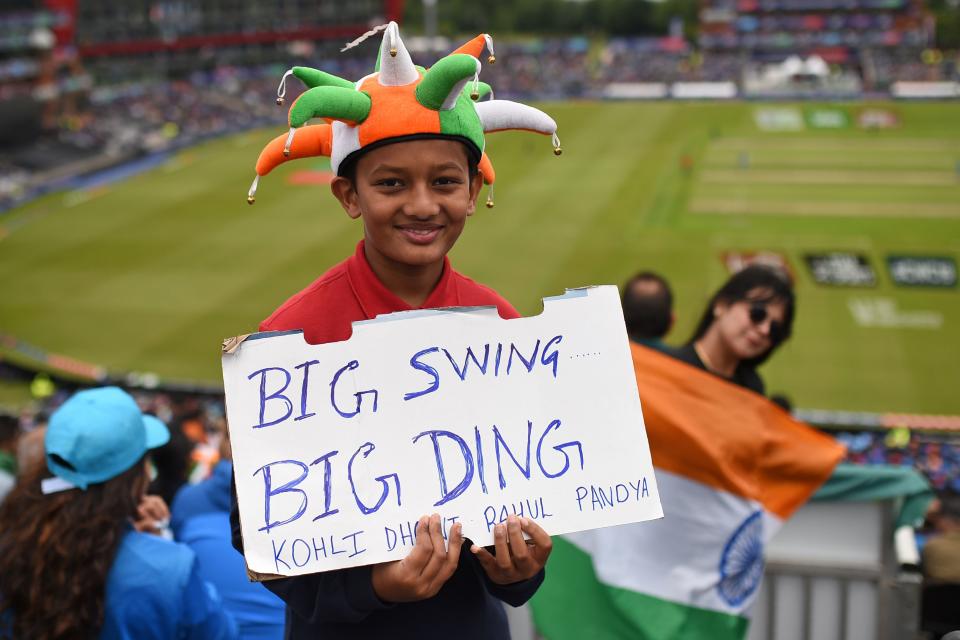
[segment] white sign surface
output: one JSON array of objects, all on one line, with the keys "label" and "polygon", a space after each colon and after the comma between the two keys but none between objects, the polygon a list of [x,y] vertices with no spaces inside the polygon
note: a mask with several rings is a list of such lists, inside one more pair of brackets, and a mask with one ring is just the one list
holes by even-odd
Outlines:
[{"label": "white sign surface", "polygon": [[493,544],[493,526],[514,513],[533,519],[552,535],[663,517],[617,290],[608,286],[575,290],[545,301],[542,315],[504,321],[494,308],[424,310],[393,314],[354,324],[349,341],[308,345],[300,332],[255,334],[223,357],[224,382],[245,553],[250,571],[261,574],[297,575],[400,559],[411,550],[418,517],[435,512],[443,517],[445,536],[453,522],[462,522],[463,535],[479,545]]}]

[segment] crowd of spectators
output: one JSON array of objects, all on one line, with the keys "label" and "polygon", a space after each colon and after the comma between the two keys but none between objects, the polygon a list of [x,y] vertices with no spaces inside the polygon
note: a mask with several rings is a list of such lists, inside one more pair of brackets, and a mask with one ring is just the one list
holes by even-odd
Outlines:
[{"label": "crowd of spectators", "polygon": [[858,464],[876,464],[900,466],[912,468],[923,474],[935,490],[949,489],[960,492],[960,437],[897,429],[889,431],[840,432],[837,437],[848,449],[847,461]]},{"label": "crowd of spectators", "polygon": [[866,57],[865,75],[869,75],[874,85],[887,86],[896,81],[915,81],[926,82],[949,81],[960,81],[960,60],[957,55],[945,55],[941,52],[933,50],[925,51],[921,57],[906,51],[878,49],[870,51]]},{"label": "crowd of spectators", "polygon": [[[85,93],[55,91],[51,100],[69,100],[69,108],[53,109],[46,103],[43,112],[60,111],[59,117],[44,117],[44,138],[34,143],[54,146],[33,156],[42,157],[40,164],[63,162],[77,154],[103,154],[121,161],[145,154],[188,146],[206,138],[228,134],[258,126],[282,126],[287,112],[274,104],[278,82],[290,64],[321,67],[345,78],[358,79],[373,70],[373,53],[362,47],[342,55],[330,46],[310,46],[260,50],[255,56],[260,62],[252,63],[249,52],[239,49],[89,60],[75,70],[94,87]],[[739,62],[735,55],[719,54],[706,57],[692,52],[681,38],[613,38],[597,48],[585,37],[522,40],[496,44],[497,64],[484,64],[483,79],[491,84],[500,98],[555,100],[571,98],[600,98],[609,82],[669,82],[685,80],[736,80]],[[23,162],[32,154],[21,147],[0,150],[0,209],[20,203],[41,180],[47,167]],[[287,105],[303,89],[297,81],[288,82]],[[432,54],[422,51],[419,56],[429,62]],[[69,73],[60,83],[69,83]]]},{"label": "crowd of spectators", "polygon": [[[131,393],[142,411],[157,417],[170,428],[170,442],[153,452],[153,460],[157,467],[157,475],[151,487],[152,491],[170,501],[182,484],[198,481],[208,476],[219,458],[218,452],[221,438],[227,432],[223,396],[189,392],[141,391],[132,390]],[[0,414],[6,422],[13,421],[17,426],[19,444],[15,444],[12,449],[18,459],[32,456],[31,434],[42,433],[50,415],[68,399],[73,389],[69,386],[51,386],[49,390],[15,416]]]},{"label": "crowd of spectators", "polygon": [[[332,44],[299,43],[303,46],[263,48],[253,52],[240,48],[135,57],[97,58],[76,66],[75,73],[93,88],[78,92],[69,72],[59,80],[61,87],[54,99],[69,100],[69,108],[53,109],[44,102],[43,115],[45,134],[34,145],[49,145],[33,154],[26,148],[0,149],[0,210],[15,206],[48,187],[47,167],[22,161],[32,156],[45,163],[67,164],[77,154],[100,154],[120,162],[140,155],[185,147],[204,139],[261,126],[282,126],[287,112],[274,104],[278,81],[289,64],[321,67],[346,78],[359,79],[372,70],[373,53],[363,46],[341,55]],[[611,38],[601,43],[579,36],[566,38],[537,38],[496,43],[497,64],[485,64],[482,75],[501,98],[551,100],[604,97],[611,83],[724,81],[743,82],[743,71],[751,65],[748,55],[734,52],[699,52],[680,37],[650,38]],[[937,53],[936,59],[922,59],[918,54],[875,52],[863,62],[864,73],[870,75],[868,87],[888,86],[895,80],[957,79],[960,75],[955,57]],[[293,100],[301,89],[298,82],[289,82],[287,99]],[[420,57],[429,62],[431,53],[419,52]],[[0,91],[7,84],[0,78]]]}]

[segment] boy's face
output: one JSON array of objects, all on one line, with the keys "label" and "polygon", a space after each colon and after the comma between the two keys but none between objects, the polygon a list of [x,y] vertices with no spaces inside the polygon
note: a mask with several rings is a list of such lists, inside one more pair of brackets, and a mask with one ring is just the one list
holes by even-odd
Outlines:
[{"label": "boy's face", "polygon": [[467,217],[474,212],[482,180],[481,176],[470,177],[467,151],[463,144],[454,140],[437,139],[400,142],[373,149],[357,160],[355,182],[338,176],[331,185],[331,189],[351,218],[363,218],[367,253],[401,268],[405,266],[427,266],[442,260],[461,234]]}]

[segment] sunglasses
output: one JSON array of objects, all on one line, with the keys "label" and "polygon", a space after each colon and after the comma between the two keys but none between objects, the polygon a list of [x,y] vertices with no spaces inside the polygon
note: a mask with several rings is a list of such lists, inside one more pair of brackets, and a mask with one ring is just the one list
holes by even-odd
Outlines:
[{"label": "sunglasses", "polygon": [[[750,321],[755,325],[761,325],[767,319],[769,314],[767,308],[767,303],[755,301],[750,303],[749,314]],[[771,319],[769,330],[769,335],[774,342],[778,342],[781,339],[783,327],[782,323]]]}]

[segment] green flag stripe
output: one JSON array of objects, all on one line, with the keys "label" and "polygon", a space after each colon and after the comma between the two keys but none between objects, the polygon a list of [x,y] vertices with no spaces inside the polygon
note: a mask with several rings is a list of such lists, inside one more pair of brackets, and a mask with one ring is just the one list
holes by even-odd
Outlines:
[{"label": "green flag stripe", "polygon": [[662,639],[689,640],[742,640],[746,635],[748,620],[742,617],[667,601],[644,594],[602,584],[597,581],[590,555],[560,537],[554,539],[554,548],[547,567],[547,578],[531,602],[535,622],[539,633],[549,640],[559,640],[589,638],[599,640],[658,640]]}]

